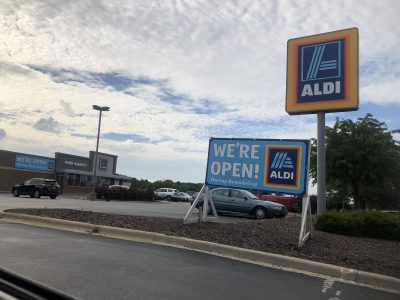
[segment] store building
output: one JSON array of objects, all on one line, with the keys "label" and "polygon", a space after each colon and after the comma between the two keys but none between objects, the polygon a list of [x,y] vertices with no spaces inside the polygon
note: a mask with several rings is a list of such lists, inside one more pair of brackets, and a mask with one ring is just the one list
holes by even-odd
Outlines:
[{"label": "store building", "polygon": [[98,153],[97,163],[94,163],[95,151],[89,151],[89,157],[84,157],[66,153],[56,152],[54,158],[22,153],[0,150],[0,191],[10,192],[13,186],[30,178],[41,178],[56,179],[60,185],[62,193],[70,193],[87,194],[91,191],[93,182],[93,167],[96,167],[97,186],[122,185],[130,186],[131,177],[120,175],[116,173],[117,159],[117,155],[102,153]]}]

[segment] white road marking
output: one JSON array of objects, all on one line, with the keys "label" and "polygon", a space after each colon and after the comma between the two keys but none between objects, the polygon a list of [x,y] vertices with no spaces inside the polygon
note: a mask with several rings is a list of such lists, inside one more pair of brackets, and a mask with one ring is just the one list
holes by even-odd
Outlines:
[{"label": "white road marking", "polygon": [[324,280],[323,284],[322,293],[326,293],[327,290],[331,288],[332,288],[334,281],[326,279],[327,280]]}]

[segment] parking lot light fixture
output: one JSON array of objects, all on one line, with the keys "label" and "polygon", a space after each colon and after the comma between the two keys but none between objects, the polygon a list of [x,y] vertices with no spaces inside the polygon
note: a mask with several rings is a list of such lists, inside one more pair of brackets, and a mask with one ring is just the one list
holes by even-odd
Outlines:
[{"label": "parking lot light fixture", "polygon": [[89,199],[91,200],[95,200],[96,198],[95,188],[96,186],[97,180],[96,175],[97,177],[97,162],[99,143],[100,132],[102,113],[104,111],[109,111],[111,107],[105,106],[92,105],[92,108],[99,111],[99,119],[97,137],[96,150],[93,161],[93,175],[92,190],[90,194],[89,195]]}]

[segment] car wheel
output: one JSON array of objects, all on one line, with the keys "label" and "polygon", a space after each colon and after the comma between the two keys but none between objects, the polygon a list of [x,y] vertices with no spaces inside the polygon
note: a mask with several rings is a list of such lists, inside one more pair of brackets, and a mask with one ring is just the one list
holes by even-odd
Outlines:
[{"label": "car wheel", "polygon": [[58,196],[54,195],[51,195],[50,198],[52,199],[54,199]]},{"label": "car wheel", "polygon": [[40,192],[39,190],[35,190],[34,195],[35,198],[40,198],[41,197]]},{"label": "car wheel", "polygon": [[267,213],[265,209],[266,208],[260,207],[256,207],[253,212],[254,217],[257,219],[264,219],[266,217]]},{"label": "car wheel", "polygon": [[19,197],[18,189],[14,189],[13,192],[13,196],[15,197]]},{"label": "car wheel", "polygon": [[167,195],[165,199],[168,201],[172,200],[171,199],[171,198],[168,194],[168,197]]}]

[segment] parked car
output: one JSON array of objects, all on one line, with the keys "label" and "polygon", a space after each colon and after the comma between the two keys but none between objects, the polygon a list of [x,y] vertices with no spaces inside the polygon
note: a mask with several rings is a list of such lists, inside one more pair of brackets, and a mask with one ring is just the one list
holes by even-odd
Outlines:
[{"label": "parked car", "polygon": [[282,204],[286,207],[288,211],[293,212],[298,212],[300,211],[300,207],[298,207],[298,201],[296,197],[292,196],[275,194],[271,194],[264,192],[260,192],[256,194],[259,199],[261,200],[265,200]]},{"label": "parked car", "polygon": [[188,194],[183,192],[179,192],[179,193],[174,194],[171,196],[171,200],[174,201],[190,202],[193,198]]},{"label": "parked car", "polygon": [[196,198],[199,193],[200,192],[195,192],[191,195],[192,197],[193,198],[189,201],[192,203]]},{"label": "parked car", "polygon": [[[287,208],[281,204],[268,201],[262,201],[253,194],[246,190],[222,188],[217,188],[210,191],[211,196],[217,212],[224,213],[237,213],[244,214],[255,217],[257,219],[280,217],[285,217],[287,214]],[[203,205],[204,193],[199,196],[201,199],[196,206],[198,208]],[[208,212],[211,213],[211,208],[208,206]]]},{"label": "parked car", "polygon": [[187,191],[186,193],[191,196],[192,196],[197,192],[193,191]]},{"label": "parked car", "polygon": [[180,191],[176,189],[168,188],[160,188],[156,190],[155,189],[154,194],[156,199],[160,199],[171,200],[173,195],[179,193]]},{"label": "parked car", "polygon": [[12,188],[12,192],[14,197],[18,197],[20,195],[28,195],[32,198],[39,198],[42,196],[48,196],[52,199],[55,199],[59,195],[60,191],[60,187],[57,183],[56,180],[40,178],[31,178],[21,183],[17,184]]}]

